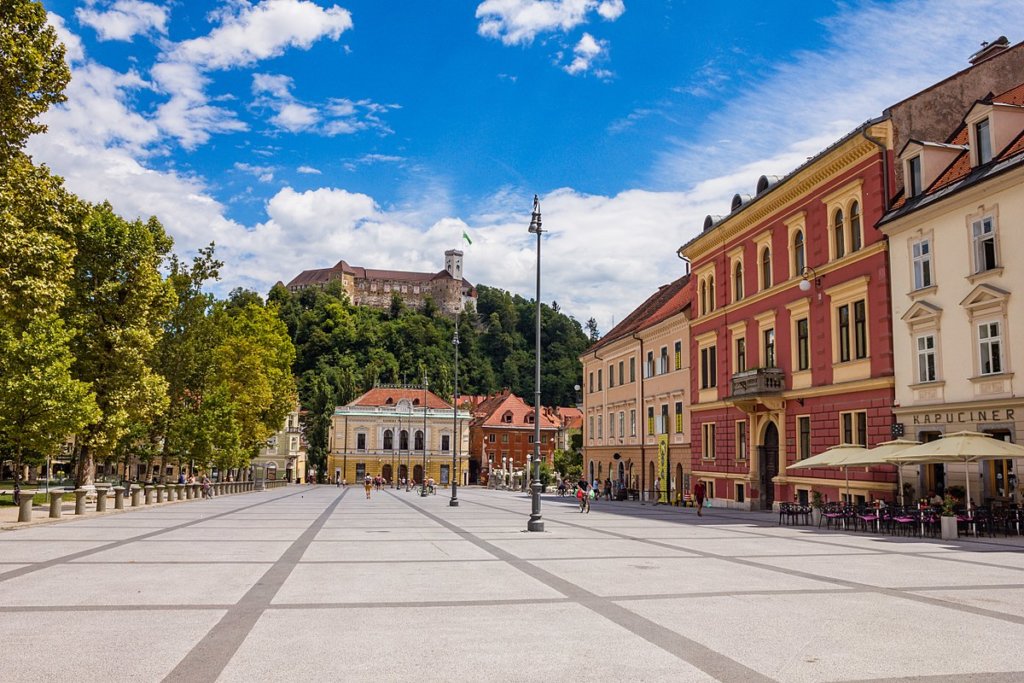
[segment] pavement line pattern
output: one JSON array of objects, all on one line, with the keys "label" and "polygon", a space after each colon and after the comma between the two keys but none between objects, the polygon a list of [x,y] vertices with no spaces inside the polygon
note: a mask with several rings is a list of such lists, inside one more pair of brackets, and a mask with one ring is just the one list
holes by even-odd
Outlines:
[{"label": "pavement line pattern", "polygon": [[186,528],[274,502],[300,494],[302,490],[286,495],[263,501],[239,508],[205,517],[169,527],[165,527],[125,539],[121,539],[92,548],[64,555],[48,560],[29,564],[20,568],[0,573],[0,583],[21,576],[103,552],[139,541],[143,541],[170,532]]},{"label": "pavement line pattern", "polygon": [[[829,583],[842,587],[880,594],[895,598],[907,600],[986,617],[1015,624],[1024,624],[1024,616],[1006,613],[910,592],[905,588],[894,588],[878,586],[781,567],[750,559],[720,554],[688,547],[684,548],[660,541],[635,536],[605,529],[592,528],[581,524],[548,518],[545,521],[590,531],[621,539],[634,541],[662,548],[684,551],[708,558],[715,559],[749,567],[771,571],[794,577]],[[955,560],[970,565],[992,566],[987,563],[978,563],[967,560]],[[506,508],[478,503],[473,504],[513,512]],[[938,556],[928,554],[923,556],[928,559],[944,559]],[[889,555],[909,555],[909,553],[893,551]],[[1016,567],[998,566],[1002,569],[1020,570]]]},{"label": "pavement line pattern", "polygon": [[743,681],[747,683],[770,683],[773,679],[699,643],[635,613],[612,601],[582,588],[504,550],[444,519],[391,493],[393,497],[435,522],[536,580],[561,593],[571,600],[717,679],[725,681]]},{"label": "pavement line pattern", "polygon": [[350,489],[343,489],[318,517],[249,590],[238,602],[230,607],[222,618],[164,679],[165,683],[213,683],[222,672],[299,562],[309,546]]}]

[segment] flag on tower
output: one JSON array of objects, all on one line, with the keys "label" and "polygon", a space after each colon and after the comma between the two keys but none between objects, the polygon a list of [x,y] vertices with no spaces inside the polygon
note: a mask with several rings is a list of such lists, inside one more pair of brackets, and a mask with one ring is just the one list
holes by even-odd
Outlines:
[{"label": "flag on tower", "polygon": [[472,241],[466,231],[463,231],[462,236],[469,245],[471,245]]}]

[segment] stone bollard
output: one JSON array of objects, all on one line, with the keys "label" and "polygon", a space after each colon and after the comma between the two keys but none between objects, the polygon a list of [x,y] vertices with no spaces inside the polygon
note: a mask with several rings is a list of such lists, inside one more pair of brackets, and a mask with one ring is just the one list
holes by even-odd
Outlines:
[{"label": "stone bollard", "polygon": [[166,500],[169,502],[175,501],[176,497],[176,485],[172,484],[166,485],[166,492],[167,496]]},{"label": "stone bollard", "polygon": [[79,488],[74,490],[76,498],[75,503],[75,515],[82,515],[86,513],[86,502],[85,498],[91,491],[83,488]]},{"label": "stone bollard", "polygon": [[19,509],[18,522],[27,522],[31,521],[32,515],[33,494],[31,492],[21,491],[19,502]]},{"label": "stone bollard", "polygon": [[176,499],[180,501],[181,500],[185,500],[185,484],[175,484],[176,495]]},{"label": "stone bollard", "polygon": [[62,515],[62,501],[63,491],[51,491],[49,494],[49,518],[60,518]]},{"label": "stone bollard", "polygon": [[187,500],[191,500],[195,498],[195,490],[194,485],[186,484],[185,487],[185,495]]},{"label": "stone bollard", "polygon": [[155,488],[156,488],[156,503],[164,503],[164,498],[165,486],[161,484],[157,484]]},{"label": "stone bollard", "polygon": [[97,496],[96,505],[96,512],[106,512],[106,506],[108,490],[105,488],[98,488],[96,491]]},{"label": "stone bollard", "polygon": [[138,507],[142,505],[144,489],[140,486],[136,486],[133,488],[129,485],[129,489],[131,496],[131,503],[132,507]]},{"label": "stone bollard", "polygon": [[111,489],[114,491],[115,496],[114,503],[116,510],[120,510],[124,509],[124,499],[125,489],[122,487],[118,486]]},{"label": "stone bollard", "polygon": [[147,485],[144,487],[145,493],[145,504],[148,505],[154,504],[156,488],[152,485]]}]

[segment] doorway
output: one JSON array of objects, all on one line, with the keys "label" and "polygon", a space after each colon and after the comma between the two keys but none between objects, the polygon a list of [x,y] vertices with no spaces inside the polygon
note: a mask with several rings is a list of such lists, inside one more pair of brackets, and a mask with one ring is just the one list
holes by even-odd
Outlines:
[{"label": "doorway", "polygon": [[760,494],[759,498],[760,508],[764,510],[772,509],[774,502],[774,486],[773,479],[778,475],[778,459],[779,437],[778,431],[774,422],[768,422],[762,438],[762,443],[758,447],[760,478],[759,484]]}]

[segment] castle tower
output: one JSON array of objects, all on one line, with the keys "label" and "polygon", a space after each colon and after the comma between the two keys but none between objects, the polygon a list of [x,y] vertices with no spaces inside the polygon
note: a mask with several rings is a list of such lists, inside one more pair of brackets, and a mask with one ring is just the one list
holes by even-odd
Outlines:
[{"label": "castle tower", "polygon": [[463,280],[462,268],[463,252],[455,249],[450,249],[445,252],[445,269],[455,280]]}]

